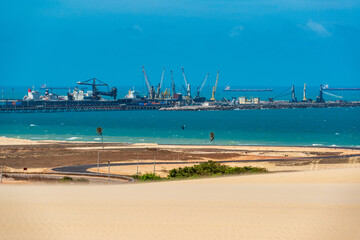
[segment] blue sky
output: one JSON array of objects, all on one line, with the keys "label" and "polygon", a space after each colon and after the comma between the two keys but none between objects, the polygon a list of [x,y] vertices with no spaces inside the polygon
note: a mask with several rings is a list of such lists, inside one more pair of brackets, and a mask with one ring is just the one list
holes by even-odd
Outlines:
[{"label": "blue sky", "polygon": [[141,65],[145,66],[150,82],[154,84],[160,80],[162,67],[166,67],[165,82],[170,83],[170,68],[174,71],[175,80],[179,83],[183,82],[180,68],[184,67],[189,81],[194,86],[198,86],[209,71],[208,85],[215,83],[216,71],[220,70],[219,85],[256,86],[285,86],[294,84],[300,86],[304,83],[315,86],[324,83],[334,86],[360,86],[360,1],[343,0],[311,1],[288,0],[266,1],[222,1],[206,0],[192,1],[186,0],[172,1],[168,0],[138,1],[134,0],[120,1],[83,0],[79,1],[70,0],[24,1],[0,0],[0,86],[22,85],[37,86],[44,83],[55,86],[73,86],[75,82],[95,77],[116,86],[144,85]]}]

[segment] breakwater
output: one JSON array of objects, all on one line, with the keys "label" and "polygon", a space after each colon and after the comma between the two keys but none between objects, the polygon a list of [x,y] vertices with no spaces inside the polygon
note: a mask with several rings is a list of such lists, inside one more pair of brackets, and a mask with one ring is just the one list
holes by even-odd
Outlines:
[{"label": "breakwater", "polygon": [[139,103],[124,103],[120,101],[6,101],[2,101],[2,104],[0,104],[0,112],[8,113],[17,112],[67,112],[76,111],[80,112],[87,111],[111,111],[134,110],[156,110],[162,107],[166,107],[173,106],[166,102],[161,103],[157,102]]},{"label": "breakwater", "polygon": [[222,110],[235,110],[258,109],[275,109],[298,108],[320,108],[343,107],[360,107],[360,101],[338,102],[262,102],[255,104],[235,104],[233,105],[225,102],[212,102],[200,105],[189,105],[175,106],[175,102],[149,102],[143,103],[139,102],[125,103],[118,101],[27,101],[14,101],[12,102],[1,102],[6,104],[0,105],[0,112],[6,113],[19,112],[56,112],[79,111],[79,112],[86,111],[109,111],[144,110],[180,111],[199,111]]},{"label": "breakwater", "polygon": [[223,110],[235,110],[258,109],[276,109],[299,108],[321,108],[344,107],[360,107],[360,101],[353,101],[351,102],[324,102],[320,103],[312,102],[268,102],[256,104],[248,104],[226,105],[208,105],[210,106],[196,105],[185,106],[165,107],[161,108],[158,110],[169,111],[200,111]]}]

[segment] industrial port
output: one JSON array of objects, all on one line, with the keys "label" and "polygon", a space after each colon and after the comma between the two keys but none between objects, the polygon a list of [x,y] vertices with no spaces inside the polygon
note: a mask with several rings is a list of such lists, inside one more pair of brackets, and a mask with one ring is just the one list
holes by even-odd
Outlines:
[{"label": "industrial port", "polygon": [[[122,98],[118,98],[118,91],[116,87],[109,87],[108,84],[95,78],[84,81],[77,82],[77,86],[72,88],[72,93],[70,88],[61,88],[49,87],[42,85],[39,89],[45,89],[44,94],[34,89],[28,89],[28,92],[23,99],[4,99],[0,100],[0,112],[6,113],[17,112],[46,112],[69,111],[109,111],[132,110],[151,110],[174,111],[229,110],[256,109],[308,108],[347,107],[356,107],[360,106],[360,101],[345,101],[341,100],[331,101],[325,101],[324,95],[341,98],[342,97],[326,91],[359,91],[360,88],[331,88],[327,85],[320,85],[318,96],[314,100],[307,97],[306,90],[306,84],[304,84],[302,100],[298,100],[295,94],[295,89],[294,85],[290,88],[279,95],[263,100],[258,97],[248,98],[243,96],[239,97],[216,99],[216,95],[219,79],[219,71],[217,71],[215,83],[212,87],[210,100],[201,95],[209,75],[208,72],[201,84],[197,88],[194,96],[189,82],[186,76],[184,68],[181,68],[184,83],[181,85],[183,91],[176,87],[172,71],[170,71],[171,81],[171,88],[164,88],[164,82],[165,68],[163,68],[160,82],[155,85],[151,85],[149,81],[144,67],[142,67],[147,93],[142,95],[138,92],[134,90],[129,90],[127,95]],[[222,90],[225,92],[272,92],[273,88],[259,89],[231,89],[229,85]],[[53,92],[58,89],[68,89],[67,95],[59,95]],[[278,97],[290,96],[288,100],[278,100]]]}]

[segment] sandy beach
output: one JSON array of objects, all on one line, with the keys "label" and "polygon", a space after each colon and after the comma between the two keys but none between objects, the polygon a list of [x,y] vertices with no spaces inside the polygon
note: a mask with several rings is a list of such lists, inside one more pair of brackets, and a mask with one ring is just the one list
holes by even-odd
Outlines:
[{"label": "sandy beach", "polygon": [[[0,160],[6,173],[52,173],[55,167],[89,164],[95,164],[99,153],[103,164],[109,159],[114,164],[111,168],[111,174],[133,175],[136,171],[136,162],[151,164],[140,165],[141,173],[152,172],[154,158],[158,161],[155,173],[165,177],[169,170],[176,167],[193,166],[195,162],[214,161],[229,161],[224,164],[232,166],[255,166],[267,168],[271,173],[251,175],[201,178],[197,179],[131,184],[119,184],[114,181],[107,184],[64,184],[42,184],[26,181],[15,181],[10,178],[6,179],[0,187],[0,239],[257,239],[345,239],[354,240],[360,238],[358,223],[360,219],[360,162],[358,149],[336,148],[250,146],[207,146],[105,143],[103,147],[96,143],[72,142],[48,142],[1,138]],[[100,172],[107,173],[108,167],[100,167]],[[97,172],[97,168],[93,167],[87,170]]]},{"label": "sandy beach", "polygon": [[108,161],[111,161],[111,173],[130,176],[139,172],[144,173],[153,172],[155,159],[155,173],[165,178],[171,169],[179,167],[192,166],[197,163],[208,161],[221,161],[228,165],[241,167],[249,165],[256,167],[263,167],[273,172],[278,171],[311,171],[324,169],[360,167],[360,149],[350,148],[318,147],[296,147],[274,146],[232,146],[210,145],[161,145],[149,143],[138,144],[108,143],[101,144],[90,142],[71,142],[35,141],[0,137],[0,161],[6,172],[27,173],[51,173],[53,168],[78,165],[93,165],[86,170],[97,173],[97,163],[102,164],[98,172],[108,173]]}]

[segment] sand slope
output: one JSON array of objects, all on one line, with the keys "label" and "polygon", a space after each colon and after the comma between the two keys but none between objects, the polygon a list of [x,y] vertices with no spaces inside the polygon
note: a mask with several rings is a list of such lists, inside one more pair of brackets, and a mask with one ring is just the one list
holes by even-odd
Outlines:
[{"label": "sand slope", "polygon": [[230,177],[144,184],[76,186],[42,185],[0,186],[0,239],[327,239],[360,239],[360,168],[318,171]]}]

